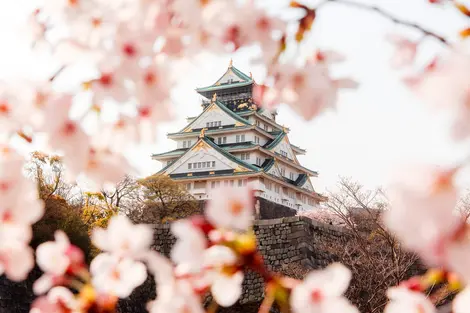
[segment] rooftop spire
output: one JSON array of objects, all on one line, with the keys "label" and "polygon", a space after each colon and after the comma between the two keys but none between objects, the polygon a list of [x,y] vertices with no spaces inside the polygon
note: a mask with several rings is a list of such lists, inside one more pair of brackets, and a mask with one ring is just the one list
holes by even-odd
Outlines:
[{"label": "rooftop spire", "polygon": [[230,69],[233,65],[233,61],[231,57],[229,64],[229,67]]}]

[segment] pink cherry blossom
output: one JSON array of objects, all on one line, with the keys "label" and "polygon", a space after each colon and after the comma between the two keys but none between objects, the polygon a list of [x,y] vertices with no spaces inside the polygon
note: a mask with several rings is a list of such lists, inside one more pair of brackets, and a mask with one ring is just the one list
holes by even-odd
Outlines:
[{"label": "pink cherry blossom", "polygon": [[79,301],[75,298],[74,294],[68,289],[64,287],[54,287],[49,291],[47,295],[37,298],[32,304],[30,313],[76,313],[80,312],[80,305]]},{"label": "pink cherry blossom", "polygon": [[412,88],[424,102],[428,103],[434,107],[439,109],[449,110],[452,114],[452,124],[451,133],[457,139],[466,139],[470,134],[470,123],[467,122],[470,120],[470,87],[468,83],[470,76],[470,54],[457,48],[457,51],[451,54],[445,59],[437,62],[418,79],[413,83]]},{"label": "pink cherry blossom", "polygon": [[252,191],[246,187],[236,191],[232,188],[228,187],[222,187],[213,191],[213,195],[205,210],[205,214],[208,220],[217,227],[223,228],[228,230],[232,229],[238,231],[246,231],[252,224],[254,208],[254,204]]},{"label": "pink cherry blossom", "polygon": [[416,56],[418,43],[410,40],[406,38],[399,35],[390,35],[386,37],[394,46],[395,50],[391,62],[392,66],[398,68],[411,65],[414,61]]},{"label": "pink cherry blossom", "polygon": [[171,224],[171,230],[173,234],[177,239],[177,240],[171,251],[171,258],[180,269],[180,271],[189,272],[197,271],[201,270],[204,256],[204,252],[208,245],[207,239],[201,230],[192,225],[191,220],[179,220]]},{"label": "pink cherry blossom", "polygon": [[81,172],[83,173],[94,182],[100,186],[106,183],[115,184],[122,180],[125,175],[132,172],[132,168],[126,158],[122,155],[105,148],[90,148],[86,165],[82,168],[73,166],[76,164],[73,164],[70,168],[71,172],[76,175]]},{"label": "pink cherry blossom", "polygon": [[72,245],[63,231],[55,231],[55,241],[46,242],[39,245],[36,251],[36,260],[39,267],[45,273],[33,284],[33,290],[36,294],[40,294],[46,292],[53,286],[62,280],[66,272],[76,273],[84,268],[84,254],[80,249]]},{"label": "pink cherry blossom", "polygon": [[415,166],[409,169],[401,169],[395,185],[390,187],[387,193],[391,203],[391,209],[387,211],[384,217],[387,225],[403,243],[407,247],[419,253],[429,264],[440,265],[448,264],[448,249],[451,243],[455,241],[455,235],[461,224],[459,218],[452,213],[457,201],[457,191],[453,183],[454,169],[440,169],[430,166]]},{"label": "pink cherry blossom", "polygon": [[147,225],[134,225],[127,217],[120,215],[111,218],[107,229],[97,228],[94,229],[92,235],[92,241],[99,249],[113,254],[119,257],[127,257],[136,259],[140,258],[149,250],[153,237],[153,230]]},{"label": "pink cherry blossom", "polygon": [[275,66],[273,75],[275,79],[274,88],[279,95],[273,97],[289,105],[295,111],[307,120],[309,120],[318,115],[326,109],[336,106],[338,90],[348,88],[354,88],[358,85],[351,79],[333,79],[329,73],[329,65],[342,61],[342,56],[333,52],[325,51],[316,53],[316,57],[309,61],[302,67],[298,67],[292,64],[284,64]]},{"label": "pink cherry blossom", "polygon": [[65,161],[66,165],[76,168],[83,168],[87,161],[87,157],[89,144],[89,139],[81,127],[78,121],[71,119],[69,115],[73,100],[73,95],[65,94],[63,95],[59,95],[50,101],[45,109],[45,121],[48,122],[44,124],[43,129],[49,136],[49,142],[53,148],[62,150],[65,154]]},{"label": "pink cherry blossom", "polygon": [[102,253],[93,259],[90,266],[90,272],[92,275],[92,281],[93,285],[98,291],[116,296],[120,298],[125,298],[129,296],[135,288],[142,284],[147,279],[147,271],[145,265],[130,258],[121,258],[108,253]]},{"label": "pink cherry blossom", "polygon": [[384,313],[412,313],[416,312],[425,313],[432,313],[436,311],[434,306],[425,295],[420,292],[410,290],[406,288],[402,287],[393,287],[388,290],[387,295],[390,301],[385,308]]},{"label": "pink cherry blossom", "polygon": [[343,295],[348,287],[351,278],[351,274],[349,270],[341,264],[337,263],[333,263],[322,270],[316,270],[308,274],[302,283],[294,287],[290,299],[290,303],[294,313],[298,313],[313,312],[317,313],[324,312],[346,312],[357,313],[359,312]]},{"label": "pink cherry blossom", "polygon": [[28,274],[34,266],[33,250],[28,246],[19,242],[10,240],[4,241],[0,242],[0,275],[5,274],[8,279],[15,281],[21,281],[27,278]]},{"label": "pink cherry blossom", "polygon": [[243,272],[237,268],[238,256],[228,247],[219,245],[215,245],[205,250],[204,261],[204,265],[208,270],[207,276],[208,275],[211,286],[211,291],[212,295],[218,304],[225,307],[231,306],[238,300],[242,293],[242,284],[244,276]]},{"label": "pink cherry blossom", "polygon": [[130,93],[128,89],[125,85],[125,77],[119,71],[118,61],[115,57],[111,56],[107,59],[102,61],[98,64],[99,75],[90,82],[90,89],[93,94],[93,104],[102,104],[106,100],[110,99],[122,103],[128,101],[130,97]]},{"label": "pink cherry blossom", "polygon": [[148,256],[147,260],[149,269],[154,275],[156,279],[157,291],[157,299],[150,301],[147,305],[147,310],[151,313],[183,313],[187,312],[196,313],[203,313],[204,311],[200,299],[193,286],[188,280],[180,278],[174,277],[174,270],[172,264],[166,258],[153,251]]}]

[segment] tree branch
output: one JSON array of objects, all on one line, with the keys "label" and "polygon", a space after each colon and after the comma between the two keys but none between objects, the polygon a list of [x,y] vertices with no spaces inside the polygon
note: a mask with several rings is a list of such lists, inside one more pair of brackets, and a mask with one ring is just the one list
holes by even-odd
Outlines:
[{"label": "tree branch", "polygon": [[432,37],[436,39],[445,45],[449,45],[449,42],[443,37],[429,30],[424,28],[418,24],[407,21],[402,20],[394,16],[380,8],[379,7],[356,2],[348,0],[324,0],[326,1],[320,5],[326,4],[324,3],[329,2],[334,2],[348,6],[353,7],[360,9],[374,12],[378,14],[387,19],[388,19],[397,24],[412,28],[421,32],[427,36]]}]

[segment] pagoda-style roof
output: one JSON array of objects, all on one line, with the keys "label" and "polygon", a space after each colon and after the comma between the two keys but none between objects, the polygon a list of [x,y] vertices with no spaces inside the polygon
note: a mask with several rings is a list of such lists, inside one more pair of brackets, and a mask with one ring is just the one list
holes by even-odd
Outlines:
[{"label": "pagoda-style roof", "polygon": [[182,158],[188,153],[196,149],[202,145],[207,145],[212,148],[226,158],[233,162],[250,171],[257,172],[261,169],[251,164],[245,162],[236,157],[214,143],[211,138],[205,136],[204,132],[201,132],[199,139],[193,146],[186,150],[183,154],[178,157],[178,159],[164,167],[157,173],[163,173],[177,161]]},{"label": "pagoda-style roof", "polygon": [[229,66],[224,74],[212,85],[196,89],[197,92],[204,95],[208,92],[212,92],[229,88],[247,86],[252,85],[254,81],[252,77],[248,76],[233,66],[232,62],[231,60]]}]

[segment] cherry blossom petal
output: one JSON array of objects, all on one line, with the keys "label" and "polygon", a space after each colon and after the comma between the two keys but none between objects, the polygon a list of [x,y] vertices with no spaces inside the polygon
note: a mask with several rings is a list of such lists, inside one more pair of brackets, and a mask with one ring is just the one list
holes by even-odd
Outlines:
[{"label": "cherry blossom petal", "polygon": [[251,226],[253,218],[254,205],[252,193],[249,188],[245,188],[235,191],[229,187],[223,187],[213,191],[213,195],[206,208],[205,213],[209,221],[218,227],[222,228],[231,229],[238,231],[245,231]]},{"label": "cherry blossom petal", "polygon": [[212,284],[211,288],[211,292],[214,298],[218,304],[224,307],[228,307],[233,305],[240,297],[242,293],[242,284],[244,277],[243,272],[239,271],[232,275],[226,275],[222,274],[217,276],[217,277]]},{"label": "cherry blossom petal", "polygon": [[145,265],[140,262],[136,262],[129,258],[122,259],[113,255],[107,253],[103,253],[94,258],[90,266],[90,271],[93,277],[92,281],[95,288],[100,291],[114,295],[121,298],[125,298],[129,296],[135,288],[142,284],[147,279],[147,271]]},{"label": "cherry blossom petal", "polygon": [[384,313],[415,313],[413,312],[432,313],[436,311],[434,306],[425,295],[419,292],[411,291],[403,287],[396,287],[388,289],[387,295],[391,301],[387,305],[385,308]]}]

